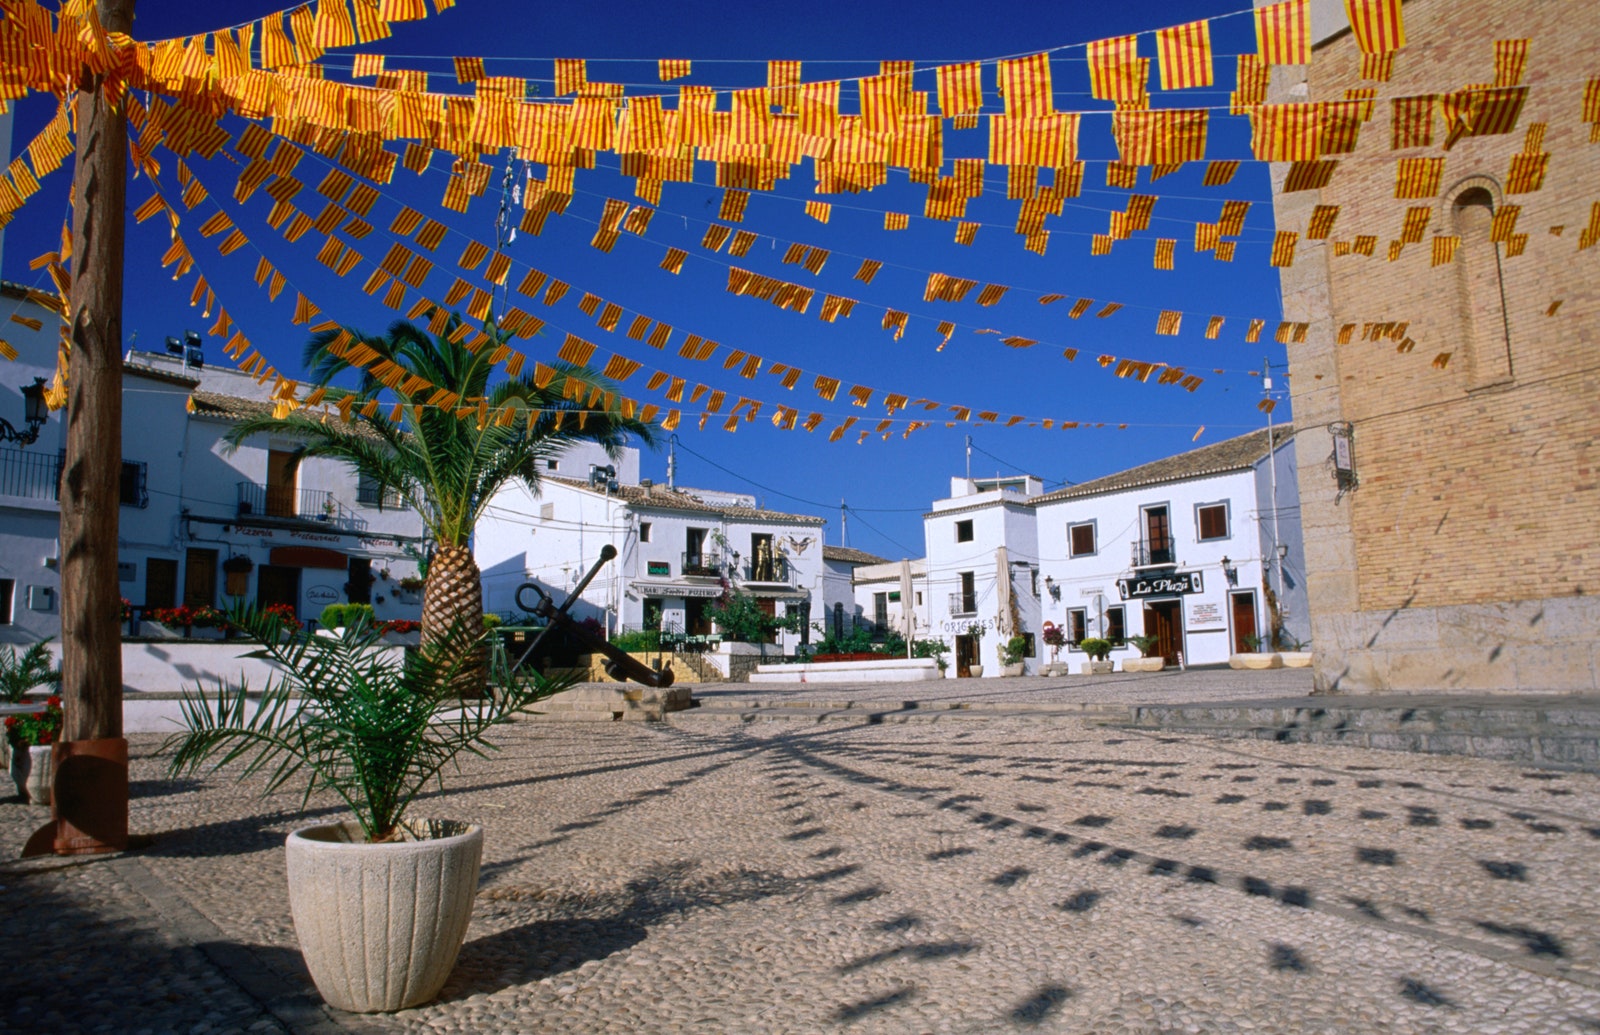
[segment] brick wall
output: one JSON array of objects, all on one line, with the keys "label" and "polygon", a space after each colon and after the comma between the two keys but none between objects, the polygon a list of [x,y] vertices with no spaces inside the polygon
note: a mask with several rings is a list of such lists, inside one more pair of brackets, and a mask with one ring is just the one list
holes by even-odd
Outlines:
[{"label": "brick wall", "polygon": [[[1309,100],[1340,100],[1348,88],[1378,86],[1377,110],[1326,190],[1274,194],[1278,227],[1303,234],[1295,266],[1282,272],[1287,319],[1312,323],[1307,343],[1290,347],[1312,609],[1319,686],[1355,688],[1594,689],[1594,637],[1580,628],[1600,612],[1585,599],[1600,590],[1600,486],[1595,443],[1600,437],[1600,354],[1595,349],[1600,246],[1579,251],[1579,237],[1600,194],[1600,149],[1580,120],[1585,77],[1594,73],[1600,31],[1579,5],[1531,0],[1412,0],[1404,6],[1410,48],[1397,55],[1391,83],[1361,82],[1358,51],[1348,33],[1322,43],[1304,88]],[[1494,82],[1494,39],[1531,37],[1525,83],[1531,88],[1516,130],[1509,135],[1464,139],[1445,152],[1443,120],[1435,118],[1433,148],[1390,151],[1390,98]],[[1494,206],[1521,205],[1516,231],[1529,235],[1523,255],[1508,256],[1504,245],[1470,244],[1488,210],[1455,206],[1471,190],[1486,191]],[[1316,426],[1336,419],[1353,423],[1360,489],[1336,504],[1325,463],[1332,441]],[[1523,149],[1527,126],[1545,122],[1544,149],[1552,155],[1542,191],[1505,195],[1510,156]],[[1395,199],[1396,158],[1444,155],[1440,194],[1430,199]],[[1410,206],[1432,207],[1423,241],[1386,260]],[[1303,239],[1315,204],[1341,206],[1328,243]],[[1365,323],[1406,320],[1409,352],[1397,340],[1360,341]],[[1378,237],[1374,256],[1334,256],[1331,244],[1363,233]],[[1432,266],[1432,236],[1460,233],[1464,243],[1451,264]],[[1279,71],[1274,99],[1290,99],[1303,77]],[[1339,327],[1354,323],[1354,341],[1339,345]]]}]

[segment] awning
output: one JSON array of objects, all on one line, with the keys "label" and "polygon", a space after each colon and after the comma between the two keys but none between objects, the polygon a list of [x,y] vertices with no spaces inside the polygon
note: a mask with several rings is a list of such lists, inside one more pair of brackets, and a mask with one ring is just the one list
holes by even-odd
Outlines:
[{"label": "awning", "polygon": [[688,584],[654,583],[634,580],[629,586],[630,593],[637,593],[643,595],[690,598],[713,598],[721,596],[725,590],[719,584]]},{"label": "awning", "polygon": [[318,547],[302,546],[273,547],[269,554],[269,563],[274,566],[325,569],[347,570],[349,562],[347,555],[333,550]]}]

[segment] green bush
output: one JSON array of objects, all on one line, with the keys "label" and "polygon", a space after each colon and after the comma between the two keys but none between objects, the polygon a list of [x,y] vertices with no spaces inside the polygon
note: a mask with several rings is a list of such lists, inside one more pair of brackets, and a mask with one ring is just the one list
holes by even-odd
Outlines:
[{"label": "green bush", "polygon": [[611,638],[610,643],[619,649],[626,652],[637,653],[657,652],[661,650],[660,632],[648,629],[621,633]]},{"label": "green bush", "polygon": [[1110,640],[1099,638],[1085,638],[1078,643],[1078,647],[1096,661],[1103,661],[1107,659],[1114,646]]},{"label": "green bush", "polygon": [[0,700],[13,703],[22,701],[28,691],[40,686],[59,686],[61,676],[59,668],[52,667],[47,639],[34,644],[22,653],[10,646],[0,647]]},{"label": "green bush", "polygon": [[1020,635],[1014,635],[997,648],[1001,664],[1005,666],[1015,665],[1022,662],[1026,656],[1027,644],[1027,639]]},{"label": "green bush", "polygon": [[499,628],[503,624],[503,620],[499,614],[491,613],[485,613],[483,617],[484,630],[488,631],[492,631]]},{"label": "green bush", "polygon": [[320,614],[319,621],[324,628],[334,629],[355,625],[359,619],[364,619],[366,624],[371,625],[376,622],[373,607],[368,604],[359,604],[347,603],[327,605]]},{"label": "green bush", "polygon": [[764,643],[775,633],[781,631],[797,631],[801,625],[798,612],[781,617],[775,617],[762,611],[754,597],[740,593],[731,593],[706,609],[706,614],[718,627],[725,638],[733,642]]},{"label": "green bush", "polygon": [[1127,637],[1127,642],[1135,646],[1143,657],[1150,657],[1152,651],[1159,642],[1156,636],[1149,635]]}]

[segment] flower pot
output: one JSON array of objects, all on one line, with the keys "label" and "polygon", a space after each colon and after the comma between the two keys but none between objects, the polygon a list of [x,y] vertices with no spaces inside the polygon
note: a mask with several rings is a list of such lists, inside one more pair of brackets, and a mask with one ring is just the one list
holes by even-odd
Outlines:
[{"label": "flower pot", "polygon": [[1230,657],[1230,667],[1248,670],[1263,670],[1283,667],[1283,661],[1278,653],[1246,653],[1244,654],[1235,654]]},{"label": "flower pot", "polygon": [[423,1004],[435,997],[453,969],[468,926],[477,888],[482,848],[482,827],[446,821],[412,820],[403,825],[417,839],[370,845],[354,821],[301,828],[288,836],[286,851],[291,913],[304,959],[320,994],[333,1007],[352,1012],[390,1012]]},{"label": "flower pot", "polygon": [[973,664],[969,666],[969,674],[971,678],[982,678],[984,669],[981,664]]},{"label": "flower pot", "polygon": [[1313,658],[1312,652],[1308,651],[1278,652],[1284,668],[1306,668],[1311,666]]},{"label": "flower pot", "polygon": [[1098,661],[1092,660],[1083,662],[1081,668],[1081,673],[1085,675],[1112,674],[1115,670],[1115,662],[1111,660]]},{"label": "flower pot", "polygon": [[1023,676],[1025,669],[1025,663],[1019,662],[1015,664],[1001,666],[1001,675],[1004,677],[1014,677]]},{"label": "flower pot", "polygon": [[1164,670],[1165,662],[1165,657],[1141,657],[1124,659],[1123,664],[1123,672],[1158,672]]},{"label": "flower pot", "polygon": [[51,805],[51,793],[53,778],[52,746],[46,745],[17,746],[13,744],[10,748],[9,771],[19,794],[32,804],[41,805]]}]

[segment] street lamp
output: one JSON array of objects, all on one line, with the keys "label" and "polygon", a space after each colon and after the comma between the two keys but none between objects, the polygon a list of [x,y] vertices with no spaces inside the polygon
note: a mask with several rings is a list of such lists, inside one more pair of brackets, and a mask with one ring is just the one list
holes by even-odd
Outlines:
[{"label": "street lamp", "polygon": [[1227,582],[1230,587],[1236,586],[1238,575],[1237,566],[1233,564],[1226,555],[1221,560],[1221,566]]},{"label": "street lamp", "polygon": [[38,439],[40,427],[48,420],[48,407],[45,400],[45,383],[43,378],[35,378],[34,383],[20,388],[24,403],[24,418],[28,430],[19,432],[8,420],[0,417],[0,442],[13,441],[24,448]]}]

